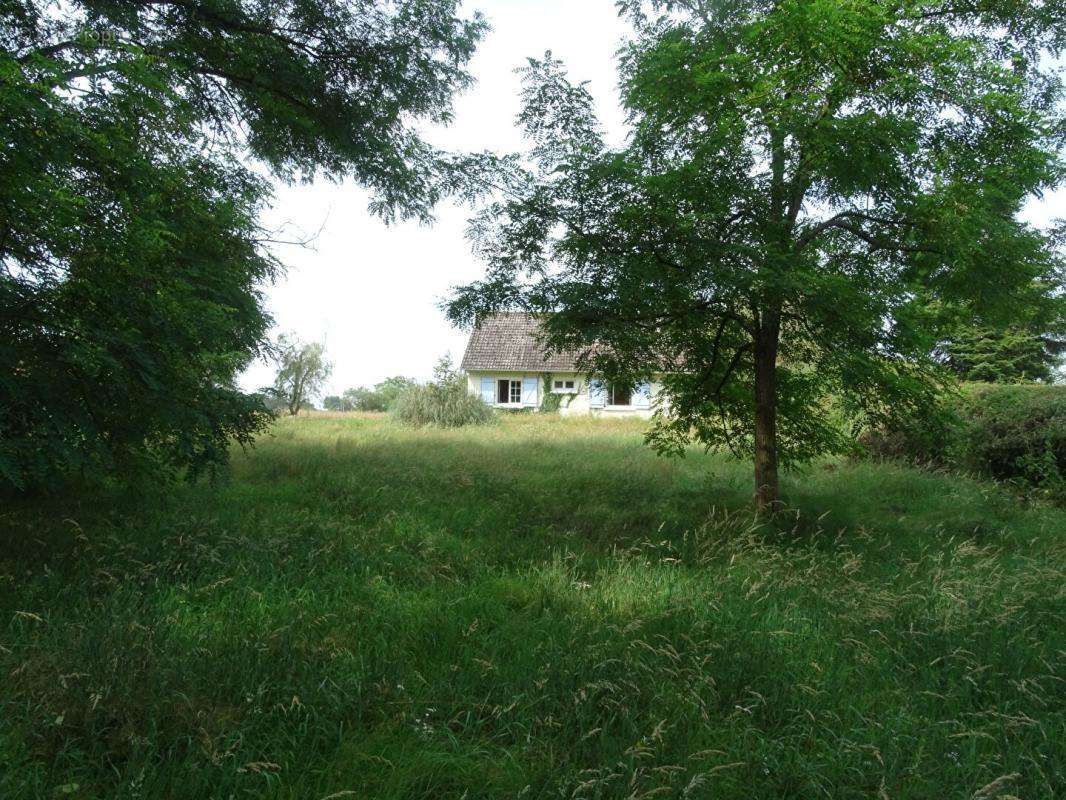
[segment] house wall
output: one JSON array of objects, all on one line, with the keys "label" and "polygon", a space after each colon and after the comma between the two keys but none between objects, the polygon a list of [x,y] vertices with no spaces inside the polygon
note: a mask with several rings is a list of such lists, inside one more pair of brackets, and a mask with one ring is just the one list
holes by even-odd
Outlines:
[{"label": "house wall", "polygon": [[650,408],[640,408],[632,406],[623,407],[606,405],[601,408],[591,408],[590,399],[587,382],[583,387],[584,413],[599,417],[633,417],[650,418],[658,406],[661,389],[661,383],[653,380],[650,384]]},{"label": "house wall", "polygon": [[[586,375],[574,372],[551,372],[552,380],[574,380],[576,391],[572,393],[564,393],[559,412],[561,416],[588,415],[607,417],[624,417],[629,416],[650,417],[655,409],[661,386],[659,382],[651,382],[651,408],[605,406],[601,408],[592,408],[590,404],[589,384]],[[481,378],[517,380],[536,378],[538,383],[537,400],[535,406],[494,405],[501,408],[539,407],[544,388],[544,372],[500,372],[475,371],[467,373],[468,390],[473,394],[481,395]]]},{"label": "house wall", "polygon": [[494,399],[495,397],[495,382],[502,379],[524,381],[531,379],[535,379],[538,385],[534,403],[509,404],[503,405],[493,402],[495,407],[512,409],[531,408],[539,408],[543,388],[543,373],[503,372],[467,372],[467,378],[468,390],[473,394],[480,396],[481,392],[481,379],[487,377],[494,380]]},{"label": "house wall", "polygon": [[590,413],[588,384],[586,376],[576,373],[552,373],[553,380],[575,380],[576,393],[570,394],[564,394],[562,404],[561,402],[559,412],[561,416],[577,415],[586,415]]}]

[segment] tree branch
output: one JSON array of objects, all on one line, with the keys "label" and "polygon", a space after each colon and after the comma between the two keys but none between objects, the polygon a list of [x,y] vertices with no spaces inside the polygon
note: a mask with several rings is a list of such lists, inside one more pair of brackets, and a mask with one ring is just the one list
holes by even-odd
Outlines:
[{"label": "tree branch", "polygon": [[33,58],[37,56],[48,58],[63,52],[65,50],[84,45],[80,40],[73,39],[59,42],[31,50],[18,57],[16,60],[18,64],[26,64]]},{"label": "tree branch", "polygon": [[[893,226],[901,227],[906,224],[902,221],[854,210],[845,210],[828,219],[809,228],[797,238],[793,250],[799,253],[819,236],[827,230],[837,228],[851,232],[869,242],[872,235],[850,224],[846,220],[855,219]],[[857,231],[862,231],[861,237]]]}]

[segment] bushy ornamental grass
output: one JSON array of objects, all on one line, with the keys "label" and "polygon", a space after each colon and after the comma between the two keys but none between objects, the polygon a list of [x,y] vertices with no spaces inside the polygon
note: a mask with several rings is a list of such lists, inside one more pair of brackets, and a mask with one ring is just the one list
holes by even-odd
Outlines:
[{"label": "bushy ornamental grass", "polygon": [[1018,502],[995,485],[891,464],[827,463],[782,481],[791,510],[772,525],[751,519],[749,467],[694,449],[682,460],[661,460],[643,446],[640,421],[568,419],[546,414],[502,418],[496,426],[408,429],[371,416],[285,418],[251,452],[236,453],[230,482],[175,487],[155,496],[57,496],[49,507],[0,505],[0,797],[129,800],[225,798],[423,800],[669,798],[755,800],[814,798],[1066,798],[1066,510]]},{"label": "bushy ornamental grass", "polygon": [[941,419],[916,420],[895,430],[878,432],[867,437],[866,443],[874,454],[980,473],[1021,487],[1032,493],[1059,501],[1066,501],[1066,385],[1017,384],[975,384],[963,385],[959,392],[945,397],[945,414]]},{"label": "bushy ornamental grass", "polygon": [[435,426],[442,428],[457,428],[470,425],[483,425],[493,420],[494,414],[492,409],[477,396],[468,392],[465,382],[449,381],[410,386],[399,395],[390,410],[394,419],[402,424],[415,427]]}]

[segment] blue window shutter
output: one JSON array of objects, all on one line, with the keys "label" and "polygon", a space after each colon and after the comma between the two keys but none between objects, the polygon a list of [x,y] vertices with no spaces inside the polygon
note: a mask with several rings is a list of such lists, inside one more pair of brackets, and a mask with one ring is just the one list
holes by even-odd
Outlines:
[{"label": "blue window shutter", "polygon": [[493,378],[483,377],[481,380],[481,399],[486,403],[490,405],[495,405],[495,382]]},{"label": "blue window shutter", "polygon": [[538,388],[539,380],[536,378],[524,378],[522,386],[522,404],[525,406],[536,406],[538,403]]},{"label": "blue window shutter", "polygon": [[633,405],[638,408],[650,408],[651,400],[651,385],[648,383],[639,383],[636,388],[633,395]]},{"label": "blue window shutter", "polygon": [[605,406],[606,402],[606,388],[602,381],[596,380],[592,380],[589,384],[589,405],[593,408],[601,408]]}]

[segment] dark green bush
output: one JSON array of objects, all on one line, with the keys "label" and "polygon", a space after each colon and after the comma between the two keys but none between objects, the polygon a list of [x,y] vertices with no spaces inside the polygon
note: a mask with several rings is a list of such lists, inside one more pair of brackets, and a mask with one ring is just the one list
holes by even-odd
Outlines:
[{"label": "dark green bush", "polygon": [[984,384],[965,384],[958,393],[945,398],[945,416],[935,420],[918,420],[896,429],[873,432],[863,438],[867,448],[874,455],[978,472],[1060,501],[1066,500],[1066,386],[1031,384],[1006,385]]}]

